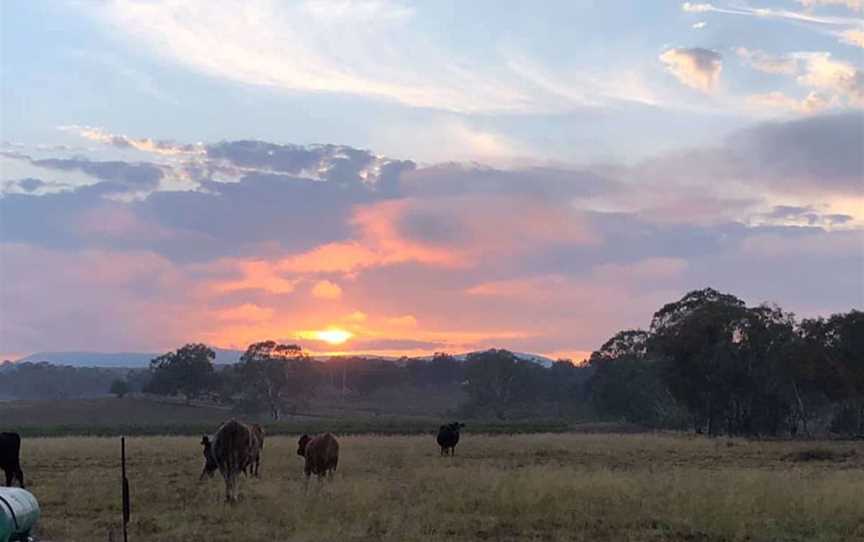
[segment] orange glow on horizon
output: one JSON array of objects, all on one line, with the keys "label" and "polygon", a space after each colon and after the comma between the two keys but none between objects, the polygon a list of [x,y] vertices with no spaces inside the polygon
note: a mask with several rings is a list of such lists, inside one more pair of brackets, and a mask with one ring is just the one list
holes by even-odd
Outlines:
[{"label": "orange glow on horizon", "polygon": [[330,329],[314,331],[310,333],[301,335],[306,335],[311,338],[325,342],[332,345],[336,345],[343,344],[354,336],[354,334],[343,329],[335,328],[328,328]]}]

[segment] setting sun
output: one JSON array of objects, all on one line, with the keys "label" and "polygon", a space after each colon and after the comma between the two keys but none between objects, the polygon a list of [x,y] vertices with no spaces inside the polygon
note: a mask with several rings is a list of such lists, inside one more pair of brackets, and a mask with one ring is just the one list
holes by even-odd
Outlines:
[{"label": "setting sun", "polygon": [[329,329],[320,331],[316,331],[312,334],[314,338],[328,343],[334,345],[342,344],[351,338],[353,334],[345,330],[332,328],[334,329]]}]

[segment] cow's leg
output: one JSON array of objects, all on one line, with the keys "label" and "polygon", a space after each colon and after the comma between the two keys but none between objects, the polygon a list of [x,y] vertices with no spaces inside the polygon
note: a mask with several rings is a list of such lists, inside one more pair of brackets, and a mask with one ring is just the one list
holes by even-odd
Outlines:
[{"label": "cow's leg", "polygon": [[6,484],[4,484],[8,487],[12,487],[13,473],[14,471],[11,469],[4,469],[6,480]]},{"label": "cow's leg", "polygon": [[455,456],[455,444],[451,449],[451,456]]},{"label": "cow's leg", "polygon": [[239,476],[239,472],[237,473],[229,473],[225,476],[226,490],[226,502],[233,503],[236,499],[236,489],[237,483]]},{"label": "cow's leg", "polygon": [[23,490],[25,487],[24,476],[23,472],[19,467],[17,471],[17,475],[20,485],[20,486]]}]

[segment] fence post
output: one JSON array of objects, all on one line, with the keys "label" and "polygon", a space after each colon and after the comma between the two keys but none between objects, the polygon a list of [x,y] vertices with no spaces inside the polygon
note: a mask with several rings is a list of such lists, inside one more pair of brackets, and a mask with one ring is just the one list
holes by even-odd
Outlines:
[{"label": "fence post", "polygon": [[121,437],[121,456],[122,484],[122,508],[123,524],[122,528],[123,532],[123,542],[128,542],[127,533],[127,527],[130,516],[130,504],[129,485],[126,473],[126,456],[125,437]]}]

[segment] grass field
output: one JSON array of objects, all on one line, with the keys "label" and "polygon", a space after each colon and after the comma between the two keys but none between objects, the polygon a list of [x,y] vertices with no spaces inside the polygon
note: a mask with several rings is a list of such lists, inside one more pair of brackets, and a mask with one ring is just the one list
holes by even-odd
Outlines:
[{"label": "grass field", "polygon": [[[698,438],[680,435],[588,435],[584,434],[482,435],[465,433],[455,458],[440,458],[432,436],[341,436],[340,469],[334,480],[319,486],[313,482],[307,495],[302,491],[302,465],[292,436],[272,437],[265,444],[261,479],[243,480],[239,505],[223,504],[224,486],[220,478],[197,483],[202,461],[197,437],[134,437],[127,440],[133,507],[130,541],[284,541],[542,540],[833,541],[864,540],[864,451],[854,442],[764,442]],[[70,437],[25,439],[23,453],[24,469],[43,508],[40,536],[49,541],[101,541],[119,525],[119,438]]]}]

